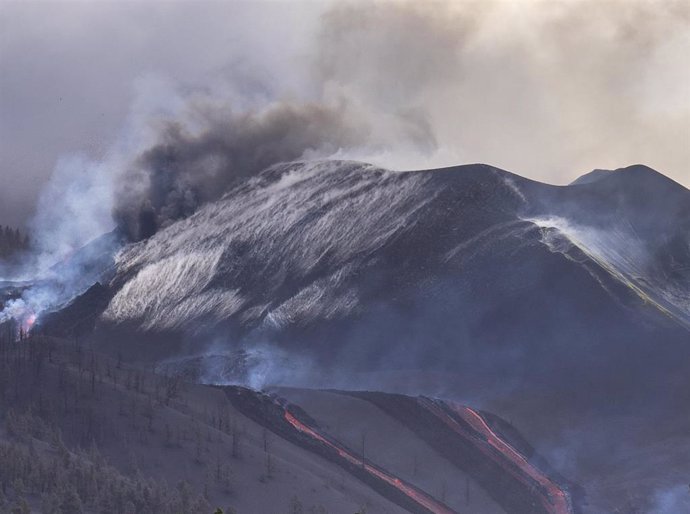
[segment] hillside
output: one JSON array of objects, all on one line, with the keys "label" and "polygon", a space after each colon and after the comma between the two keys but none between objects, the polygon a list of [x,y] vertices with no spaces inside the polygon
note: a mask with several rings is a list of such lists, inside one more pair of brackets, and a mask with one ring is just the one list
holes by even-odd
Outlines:
[{"label": "hillside", "polygon": [[[511,422],[558,473],[585,488],[585,512],[611,512],[649,503],[688,474],[688,421],[683,415],[688,399],[690,264],[690,192],[652,169],[636,165],[561,187],[537,183],[486,165],[469,165],[437,170],[394,172],[355,162],[328,161],[277,165],[231,190],[223,197],[139,243],[99,246],[97,263],[76,288],[60,285],[59,290],[82,293],[52,313],[40,312],[34,332],[80,338],[104,354],[165,374],[177,374],[192,382],[222,385],[240,384],[259,389],[274,385],[313,389],[365,390],[440,398],[495,413]],[[21,285],[21,298],[28,306],[45,291],[44,284]]]},{"label": "hillside", "polygon": [[79,512],[64,506],[70,502],[81,504],[84,512],[168,512],[211,513],[217,505],[229,512],[264,514],[291,512],[291,503],[302,505],[305,512],[353,513],[366,506],[369,512],[396,513],[403,511],[336,467],[287,442],[236,411],[219,390],[156,375],[130,367],[67,342],[42,338],[11,345],[2,344],[0,360],[3,368],[0,385],[3,428],[0,439],[0,480],[4,510],[24,497],[36,513]]},{"label": "hillside", "polygon": [[[345,513],[360,512],[457,514],[469,508],[478,513],[541,513],[570,514],[576,511],[570,499],[575,488],[560,477],[554,487],[569,500],[563,508],[552,506],[549,494],[532,489],[530,473],[551,482],[552,469],[513,468],[512,456],[490,448],[477,430],[457,419],[464,432],[447,431],[442,421],[429,417],[428,434],[409,427],[409,420],[395,417],[396,405],[422,406],[421,399],[377,393],[371,404],[344,393],[285,389],[269,395],[238,387],[218,388],[187,383],[177,377],[154,375],[63,340],[35,337],[19,343],[0,344],[2,428],[0,432],[0,510],[8,512],[17,507],[45,514],[86,512],[159,513],[171,512],[208,513],[220,505],[228,512],[262,514],[281,512]],[[445,430],[447,449],[457,444],[461,461],[449,460],[444,450],[428,444],[426,436],[436,437]],[[325,441],[339,447],[337,454],[330,451]],[[394,441],[380,437],[389,432],[396,435]],[[400,453],[402,447],[413,453]]]}]

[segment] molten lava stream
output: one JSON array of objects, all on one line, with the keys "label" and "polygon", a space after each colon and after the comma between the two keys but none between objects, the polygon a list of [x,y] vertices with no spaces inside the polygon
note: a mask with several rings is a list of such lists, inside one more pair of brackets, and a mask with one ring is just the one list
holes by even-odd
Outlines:
[{"label": "molten lava stream", "polygon": [[394,487],[416,503],[434,514],[457,514],[457,513],[424,492],[381,469],[377,467],[367,463],[338,444],[329,440],[320,434],[314,429],[301,422],[287,410],[285,410],[285,419],[298,431],[309,436],[335,450],[341,458],[345,459],[350,463],[360,467],[372,475]]},{"label": "molten lava stream", "polygon": [[[521,469],[548,491],[549,501],[553,506],[555,513],[571,514],[572,510],[568,494],[538,469],[529,463],[522,454],[518,452],[511,446],[497,435],[477,412],[468,407],[460,407],[452,404],[453,410],[464,412],[478,423],[490,444],[505,455]],[[463,417],[466,421],[468,417]]]},{"label": "molten lava stream", "polygon": [[[499,436],[491,429],[479,413],[468,407],[446,402],[445,404],[456,414],[471,426],[473,430],[483,438],[489,446],[498,452],[502,459],[498,459],[495,453],[484,447],[477,445],[482,451],[528,487],[538,491],[545,491],[546,494],[540,494],[540,499],[547,512],[555,514],[572,514],[573,510],[569,495],[537,468],[530,464],[525,457]],[[421,398],[420,403],[436,416],[440,418],[456,432],[467,439],[472,439],[471,434],[441,407],[431,400]],[[540,489],[533,488],[533,482],[539,483]],[[508,466],[506,460],[515,466]]]},{"label": "molten lava stream", "polygon": [[25,333],[29,333],[33,327],[35,323],[37,318],[36,314],[32,313],[31,312],[23,321],[23,325],[24,331]]}]

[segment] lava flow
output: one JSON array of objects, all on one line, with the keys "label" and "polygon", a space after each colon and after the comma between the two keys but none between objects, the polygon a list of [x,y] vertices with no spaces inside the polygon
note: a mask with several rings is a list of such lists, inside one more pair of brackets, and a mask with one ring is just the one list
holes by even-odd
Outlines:
[{"label": "lava flow", "polygon": [[17,340],[21,340],[28,337],[37,320],[37,316],[35,312],[25,304],[23,304],[20,309],[18,309],[14,316],[17,328]]},{"label": "lava flow", "polygon": [[[476,445],[488,456],[529,488],[539,492],[539,498],[547,512],[554,514],[573,514],[573,509],[569,494],[537,468],[528,461],[525,457],[493,431],[478,412],[466,406],[444,402],[443,405],[447,407],[469,425],[476,434],[472,434],[442,407],[435,401],[425,398],[420,398],[420,404],[444,422],[457,433],[466,438],[476,439],[477,434],[487,445]],[[533,487],[534,483],[538,484],[538,488]]]},{"label": "lava flow", "polygon": [[320,434],[314,429],[299,420],[285,408],[285,418],[287,422],[300,432],[326,445],[336,451],[340,457],[344,459],[350,463],[360,467],[370,474],[394,487],[405,495],[411,500],[428,511],[434,514],[456,514],[456,512],[419,489],[412,485],[407,483],[376,466],[369,464],[336,442]]},{"label": "lava flow", "polygon": [[29,333],[30,331],[33,327],[35,323],[37,318],[36,314],[33,313],[29,313],[22,321],[22,326],[25,333]]}]

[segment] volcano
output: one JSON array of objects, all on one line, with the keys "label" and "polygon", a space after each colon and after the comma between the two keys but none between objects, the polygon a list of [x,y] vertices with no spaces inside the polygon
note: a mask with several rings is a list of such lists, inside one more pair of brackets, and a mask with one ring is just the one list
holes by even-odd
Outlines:
[{"label": "volcano", "polygon": [[115,278],[109,284],[114,296],[100,318],[103,332],[125,330],[151,339],[162,333],[168,343],[147,345],[180,354],[169,341],[181,341],[192,354],[219,333],[230,346],[257,340],[269,341],[298,352],[309,352],[327,366],[329,359],[358,368],[422,368],[451,370],[471,354],[475,360],[482,349],[491,348],[491,362],[477,361],[483,366],[515,365],[517,348],[525,349],[533,366],[538,360],[561,359],[563,349],[591,351],[600,346],[633,348],[658,338],[671,342],[685,340],[690,322],[690,247],[690,198],[686,189],[645,166],[632,166],[583,184],[558,187],[533,182],[489,166],[475,165],[436,170],[398,173],[355,162],[328,162],[277,165],[186,219],[171,225],[146,241],[126,247],[117,257]]},{"label": "volcano", "polygon": [[[611,171],[597,170],[566,186],[547,185],[483,164],[400,173],[349,160],[279,164],[231,189],[222,199],[118,252],[107,281],[74,300],[66,309],[38,318],[44,334],[66,327],[87,327],[88,338],[97,348],[207,383],[365,389],[442,397],[484,407],[508,419],[565,475],[582,485],[596,509],[617,509],[633,494],[649,499],[690,470],[690,460],[677,457],[690,454],[690,422],[685,415],[690,387],[690,191],[642,164]],[[625,463],[634,448],[636,470]]]}]

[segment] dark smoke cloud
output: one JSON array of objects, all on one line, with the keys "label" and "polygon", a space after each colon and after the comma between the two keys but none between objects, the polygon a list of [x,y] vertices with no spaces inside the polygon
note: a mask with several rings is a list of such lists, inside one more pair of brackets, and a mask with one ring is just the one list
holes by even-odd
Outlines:
[{"label": "dark smoke cloud", "polygon": [[[123,185],[117,197],[116,217],[132,239],[145,238],[172,221],[190,215],[199,205],[218,198],[232,186],[278,162],[291,161],[311,155],[327,156],[343,149],[351,149],[365,144],[368,133],[367,126],[352,119],[343,106],[337,108],[315,103],[279,103],[261,111],[234,112],[230,107],[197,104],[190,105],[192,121],[187,124],[177,119],[161,122],[157,142],[141,154],[124,177]],[[197,130],[191,130],[192,123],[201,127]]]},{"label": "dark smoke cloud", "polygon": [[77,154],[95,162],[110,159],[109,150],[116,139],[131,139],[129,117],[137,117],[168,100],[141,94],[141,84],[153,77],[179,85],[181,90],[222,89],[228,84],[245,98],[276,100],[278,87],[282,92],[302,89],[299,73],[290,73],[297,65],[295,56],[302,52],[322,8],[310,2],[271,3],[242,1],[228,2],[210,0],[165,2],[147,1],[143,2],[46,0],[3,0],[0,6],[0,223],[25,224],[31,217],[44,185],[49,181],[59,159]]}]

